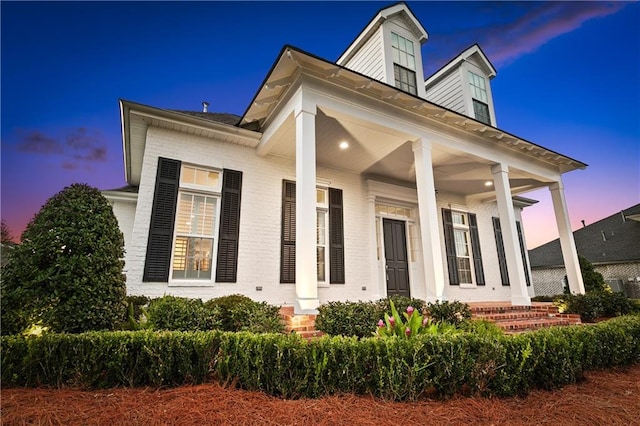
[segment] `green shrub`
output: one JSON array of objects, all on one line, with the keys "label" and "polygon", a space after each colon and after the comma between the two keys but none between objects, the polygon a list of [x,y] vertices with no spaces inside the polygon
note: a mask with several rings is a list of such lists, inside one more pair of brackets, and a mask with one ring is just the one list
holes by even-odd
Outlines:
[{"label": "green shrub", "polygon": [[469,305],[458,301],[437,301],[434,303],[429,303],[426,308],[428,316],[437,322],[446,322],[455,325],[459,325],[471,319],[472,314]]},{"label": "green shrub", "polygon": [[380,319],[383,319],[385,314],[391,311],[391,302],[392,300],[398,311],[403,312],[410,306],[421,314],[425,308],[425,302],[419,299],[410,298],[405,296],[392,296],[388,298],[380,299],[374,302],[369,301],[347,302],[331,302],[321,305],[318,309],[319,313],[316,319],[315,325],[316,329],[332,336],[355,336],[361,338],[370,337],[376,333],[376,325]]},{"label": "green shrub", "polygon": [[535,296],[531,298],[531,301],[534,302],[553,302],[556,296],[549,296],[542,295],[538,296]]},{"label": "green shrub", "polygon": [[77,333],[90,330],[113,329],[126,318],[124,262],[124,240],[110,204],[97,189],[83,184],[74,184],[65,188],[47,201],[26,227],[21,239],[22,243],[12,249],[8,263],[2,272],[2,334],[19,332],[32,324],[39,324],[57,332]]},{"label": "green shrub", "polygon": [[360,301],[356,302],[330,302],[319,306],[315,324],[316,329],[332,336],[342,336],[371,337],[376,330],[376,324],[378,320],[384,314],[380,314],[379,306],[373,302],[367,302]]},{"label": "green shrub", "polygon": [[567,313],[580,314],[582,322],[592,322],[602,317],[613,317],[622,315],[626,315],[634,311],[634,304],[622,293],[603,291],[589,292],[583,295],[565,295],[559,296],[554,299],[554,305],[556,305],[561,313]]},{"label": "green shrub", "polygon": [[578,258],[582,277],[585,290],[586,293],[591,292],[596,292],[611,291],[611,288],[606,283],[602,274],[596,271],[594,267],[590,261],[579,254]]},{"label": "green shrub", "polygon": [[460,329],[466,332],[476,334],[480,336],[487,337],[493,337],[500,336],[504,334],[503,330],[494,322],[486,319],[472,319],[472,320],[463,322],[459,326]]},{"label": "green shrub", "polygon": [[209,309],[215,316],[219,324],[219,329],[226,331],[248,331],[256,333],[283,333],[285,327],[282,318],[279,313],[280,307],[267,304],[266,302],[257,302],[245,296],[236,294],[212,299],[204,303],[205,308]]},{"label": "green shrub", "polygon": [[585,370],[640,363],[640,316],[621,317],[590,326],[559,327],[511,336],[503,335],[494,337],[467,333],[448,335],[420,335],[413,339],[394,337],[385,338],[327,337],[307,341],[295,335],[218,332],[160,332],[147,330],[134,332],[92,332],[80,334],[48,334],[41,337],[4,336],[0,340],[0,373],[3,386],[79,386],[93,388],[125,386],[174,386],[215,381],[286,398],[315,397],[352,393],[394,400],[414,400],[427,396],[441,397],[456,394],[485,395],[522,395],[535,388],[552,389],[581,380]]},{"label": "green shrub", "polygon": [[384,318],[378,321],[378,327],[376,333],[377,337],[397,337],[410,339],[422,335],[429,334],[433,335],[440,334],[451,334],[457,331],[453,325],[443,322],[433,322],[428,318],[421,315],[418,310],[409,305],[404,312],[399,313],[396,309],[393,300],[390,301],[391,314],[385,313]]},{"label": "green shrub", "polygon": [[177,297],[167,295],[163,297],[151,300],[147,311],[148,319],[148,323],[151,328],[157,330],[170,330],[185,331],[208,330],[219,328],[220,324],[216,316],[215,312],[205,307],[200,299],[192,299]]}]

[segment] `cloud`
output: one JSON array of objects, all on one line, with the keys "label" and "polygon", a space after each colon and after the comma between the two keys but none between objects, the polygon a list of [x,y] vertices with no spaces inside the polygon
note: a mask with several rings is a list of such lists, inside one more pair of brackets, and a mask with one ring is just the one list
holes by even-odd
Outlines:
[{"label": "cloud", "polygon": [[20,139],[17,145],[17,149],[21,152],[41,154],[59,154],[63,152],[63,147],[56,139],[48,136],[37,130],[31,131],[19,131],[19,135]]},{"label": "cloud", "polygon": [[508,64],[521,56],[532,52],[557,37],[570,32],[580,27],[584,23],[592,19],[614,14],[627,5],[623,3],[581,2],[545,2],[539,7],[510,24],[497,28],[493,28],[486,33],[493,35],[486,39],[483,47],[490,57],[493,63],[498,66]]},{"label": "cloud", "polygon": [[38,130],[18,130],[18,142],[16,146],[18,151],[27,153],[51,156],[56,155],[61,157],[61,167],[66,170],[73,170],[77,169],[82,165],[86,165],[97,162],[105,162],[107,159],[107,147],[100,131],[82,127],[78,127],[66,131],[63,137],[48,135]]},{"label": "cloud", "polygon": [[[441,34],[438,43],[438,51],[433,51],[426,65],[427,76],[468,47],[477,42],[495,66],[499,68],[513,62],[522,56],[533,52],[555,38],[580,28],[585,22],[617,13],[629,3],[623,2],[554,2],[537,3],[518,3],[504,15],[494,15],[484,10],[480,11],[486,18],[480,18],[465,30],[460,28],[445,34]],[[453,56],[450,52],[456,52]]]}]

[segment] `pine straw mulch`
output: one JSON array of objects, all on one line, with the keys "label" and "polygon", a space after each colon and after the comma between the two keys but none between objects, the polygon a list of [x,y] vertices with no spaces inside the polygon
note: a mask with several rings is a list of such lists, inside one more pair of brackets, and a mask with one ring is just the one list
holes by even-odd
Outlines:
[{"label": "pine straw mulch", "polygon": [[349,395],[327,397],[321,399],[283,400],[260,393],[220,387],[217,383],[167,389],[127,388],[93,391],[70,389],[3,389],[1,395],[1,425],[48,425],[52,424],[77,425],[193,425],[216,424],[251,425],[369,425],[394,424],[475,425],[640,425],[640,365],[636,364],[630,368],[606,371],[587,372],[585,381],[554,391],[533,391],[525,398],[455,398],[445,401],[427,400],[416,402],[390,402],[370,397]]}]

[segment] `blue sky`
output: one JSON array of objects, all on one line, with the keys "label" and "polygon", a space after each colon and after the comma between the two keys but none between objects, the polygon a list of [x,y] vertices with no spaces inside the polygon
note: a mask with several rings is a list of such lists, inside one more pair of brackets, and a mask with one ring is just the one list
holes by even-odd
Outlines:
[{"label": "blue sky", "polygon": [[[124,185],[118,102],[120,98],[168,109],[200,110],[202,101],[210,101],[209,111],[243,113],[283,45],[290,44],[334,62],[379,9],[393,2],[1,2],[1,215],[17,237],[46,200],[70,183],[85,182],[104,190]],[[471,44],[478,42],[499,72],[491,83],[499,128],[589,164],[588,170],[571,172],[564,177],[568,206],[574,229],[640,202],[640,2],[407,2],[430,35],[422,50],[426,76],[431,74]],[[557,236],[549,193],[544,190],[523,194],[541,202],[525,211],[525,232],[530,249]]]}]

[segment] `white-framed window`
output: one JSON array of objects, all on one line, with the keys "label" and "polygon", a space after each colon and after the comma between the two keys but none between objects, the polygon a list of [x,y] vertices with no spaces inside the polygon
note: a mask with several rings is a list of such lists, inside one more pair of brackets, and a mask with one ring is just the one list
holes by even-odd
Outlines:
[{"label": "white-framed window", "polygon": [[211,281],[213,277],[214,254],[216,246],[220,212],[221,171],[183,164],[181,170],[176,215],[171,276],[172,280],[196,280]]},{"label": "white-framed window", "polygon": [[485,78],[469,71],[469,80],[472,98],[473,98],[473,106],[475,118],[483,123],[490,124],[490,118],[486,82]]},{"label": "white-framed window", "polygon": [[329,251],[328,242],[329,244],[329,235],[328,216],[329,212],[328,197],[328,188],[316,188],[317,210],[316,209],[317,238],[317,278],[318,282],[327,282],[329,274],[329,263],[327,260],[327,255]]},{"label": "white-framed window", "polygon": [[468,218],[466,213],[453,211],[452,214],[453,229],[455,245],[456,258],[459,282],[461,284],[473,284],[473,266],[472,247],[470,237]]},{"label": "white-framed window", "polygon": [[417,94],[416,69],[416,64],[414,46],[413,42],[393,32],[392,31],[391,35],[395,85],[402,90],[406,91],[413,94]]}]

